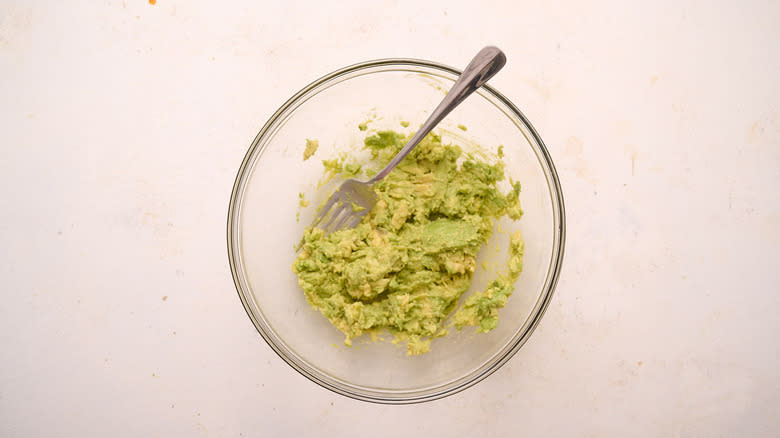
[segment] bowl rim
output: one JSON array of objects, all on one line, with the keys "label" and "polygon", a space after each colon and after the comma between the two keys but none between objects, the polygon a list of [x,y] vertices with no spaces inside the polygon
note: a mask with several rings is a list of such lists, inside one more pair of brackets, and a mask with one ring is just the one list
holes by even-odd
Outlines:
[{"label": "bowl rim", "polygon": [[274,337],[283,341],[264,320],[263,316],[254,314],[251,304],[241,283],[239,268],[241,264],[239,232],[233,226],[239,216],[239,195],[243,193],[242,183],[247,176],[247,169],[251,168],[251,161],[262,140],[275,132],[282,116],[298,107],[301,98],[340,77],[362,70],[379,67],[422,67],[457,76],[461,74],[461,70],[432,61],[409,58],[383,58],[356,63],[334,71],[315,80],[296,93],[281,105],[264,124],[250,145],[237,172],[230,198],[227,219],[227,253],[234,284],[245,311],[261,336],[278,356],[299,373],[315,383],[331,391],[354,399],[383,404],[407,404],[431,401],[455,394],[477,384],[502,367],[528,340],[541,320],[551,300],[561,272],[566,238],[565,211],[563,193],[555,166],[541,137],[525,115],[508,99],[489,84],[484,84],[478,92],[488,94],[499,101],[522,123],[538,146],[535,152],[540,161],[551,192],[554,228],[553,233],[553,250],[548,273],[543,290],[525,324],[526,329],[515,339],[509,341],[494,357],[472,372],[450,382],[420,389],[391,391],[364,387],[352,384],[330,375],[304,360],[292,351],[276,343]]}]

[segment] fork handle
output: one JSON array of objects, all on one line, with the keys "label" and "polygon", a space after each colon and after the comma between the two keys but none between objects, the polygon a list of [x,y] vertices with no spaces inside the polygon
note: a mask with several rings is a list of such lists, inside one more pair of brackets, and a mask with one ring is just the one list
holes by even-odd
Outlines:
[{"label": "fork handle", "polygon": [[401,161],[405,158],[418,143],[448,114],[465,99],[496,74],[506,64],[506,57],[501,50],[493,46],[487,46],[479,51],[464,70],[447,94],[421,127],[397,155],[386,166],[367,183],[373,183],[382,179]]}]

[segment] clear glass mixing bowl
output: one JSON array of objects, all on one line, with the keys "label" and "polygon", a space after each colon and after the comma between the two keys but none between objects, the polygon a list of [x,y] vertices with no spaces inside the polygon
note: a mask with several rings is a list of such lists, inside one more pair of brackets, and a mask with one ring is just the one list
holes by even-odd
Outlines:
[{"label": "clear glass mixing bowl", "polygon": [[[431,352],[420,356],[407,356],[403,345],[356,340],[353,347],[343,347],[343,335],[308,304],[291,268],[304,227],[313,220],[314,207],[300,209],[298,196],[302,191],[315,207],[329,194],[317,185],[324,172],[320,161],[359,147],[366,134],[356,127],[372,117],[369,131],[386,128],[403,131],[399,121],[410,121],[407,133],[422,123],[453,83],[461,71],[432,62],[406,59],[387,59],[367,62],[340,69],[312,83],[289,99],[266,123],[252,143],[240,167],[231,196],[228,218],[228,255],[237,291],[252,322],[273,350],[294,369],[321,386],[352,398],[381,403],[414,403],[445,397],[475,384],[497,370],[518,351],[534,330],[550,301],[561,267],[565,236],[564,206],[560,184],[553,163],[542,141],[525,116],[509,100],[488,85],[479,90],[448,116],[437,131],[446,139],[466,147],[474,143],[492,151],[504,144],[506,174],[522,183],[521,201],[525,214],[518,223],[502,223],[503,229],[521,229],[526,243],[523,272],[506,307],[500,310],[499,326],[488,334],[477,334],[472,327],[433,341]],[[500,266],[500,248],[504,240],[496,233],[479,258]],[[319,149],[313,159],[301,160],[307,138],[319,140]],[[483,286],[492,274],[478,270],[474,278],[474,287]]]}]

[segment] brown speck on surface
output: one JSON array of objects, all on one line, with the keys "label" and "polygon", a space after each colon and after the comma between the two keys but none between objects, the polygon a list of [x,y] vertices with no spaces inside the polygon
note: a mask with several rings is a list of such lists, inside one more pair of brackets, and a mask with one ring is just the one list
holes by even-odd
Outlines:
[{"label": "brown speck on surface", "polygon": [[638,366],[642,366],[643,365],[643,361],[638,361],[637,364]]},{"label": "brown speck on surface", "polygon": [[163,296],[162,299],[162,301],[167,301],[168,296]]},{"label": "brown speck on surface", "polygon": [[172,335],[176,335],[177,333],[178,332],[174,331],[173,330]]},{"label": "brown speck on surface", "polygon": [[764,133],[765,129],[763,125],[757,121],[751,125],[748,131],[747,137],[747,141],[752,143],[753,142],[760,138],[760,136]]},{"label": "brown speck on surface", "polygon": [[574,136],[570,136],[567,140],[566,148],[565,149],[565,153],[569,155],[580,155],[583,151],[583,142],[578,138]]}]

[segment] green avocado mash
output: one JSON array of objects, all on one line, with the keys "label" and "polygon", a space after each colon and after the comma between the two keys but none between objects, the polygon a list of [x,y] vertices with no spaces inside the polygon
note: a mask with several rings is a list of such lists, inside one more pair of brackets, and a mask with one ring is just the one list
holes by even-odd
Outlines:
[{"label": "green avocado mash", "polygon": [[[478,332],[490,331],[497,326],[498,309],[504,306],[522,269],[523,241],[519,232],[512,235],[506,273],[491,281],[486,290],[470,294],[456,310],[460,298],[470,287],[478,253],[492,233],[495,220],[503,216],[518,220],[522,214],[519,202],[520,183],[514,182],[507,193],[502,193],[496,186],[504,177],[503,163],[487,164],[465,153],[456,145],[443,144],[439,136],[430,133],[387,177],[373,185],[379,202],[357,227],[328,234],[315,226],[305,229],[301,250],[292,267],[308,301],[346,335],[345,344],[351,345],[351,340],[364,334],[374,335],[386,330],[393,334],[396,342],[406,341],[408,355],[429,352],[431,339],[447,334],[447,327],[453,325],[458,329],[468,325],[476,326]],[[364,144],[376,162],[362,167],[364,175],[374,174],[402,148],[408,137],[392,131],[381,131],[366,138]],[[323,161],[327,171],[351,178],[359,172],[342,165],[343,160]]]},{"label": "green avocado mash", "polygon": [[316,140],[306,139],[306,145],[303,156],[303,160],[305,161],[309,159],[317,150],[319,146],[319,144],[318,140]]}]

